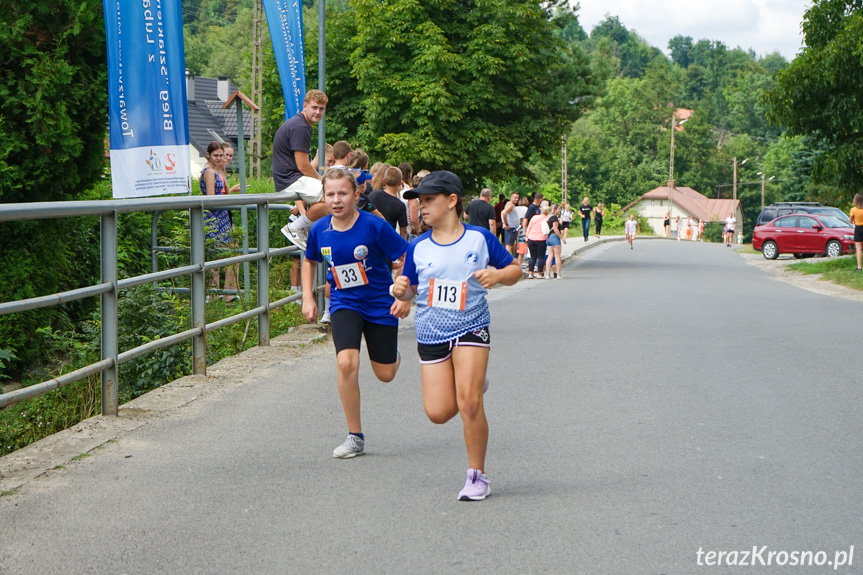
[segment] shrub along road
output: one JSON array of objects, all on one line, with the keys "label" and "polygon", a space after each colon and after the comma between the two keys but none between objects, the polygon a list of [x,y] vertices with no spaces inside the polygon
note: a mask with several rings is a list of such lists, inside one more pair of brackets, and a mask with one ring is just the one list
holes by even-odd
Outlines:
[{"label": "shrub along road", "polygon": [[467,466],[459,420],[435,427],[423,415],[418,385],[419,371],[410,323],[401,332],[403,367],[393,384],[377,383],[366,363],[361,369],[367,454],[353,460],[332,460],[331,450],[343,440],[344,424],[335,388],[333,353],[329,344],[308,345],[297,352],[278,346],[212,369],[214,391],[193,391],[173,408],[65,467],[25,483],[15,494],[0,497],[0,572],[18,574],[215,573],[641,573],[690,574],[698,570],[698,552],[747,550],[768,545],[767,551],[846,551],[863,530],[860,496],[863,376],[854,359],[861,303],[811,293],[775,280],[721,245],[653,241],[602,245],[568,261],[562,281],[527,281],[491,291],[492,327],[491,387],[486,397],[491,433],[487,466],[493,495],[481,504],[455,501]]}]

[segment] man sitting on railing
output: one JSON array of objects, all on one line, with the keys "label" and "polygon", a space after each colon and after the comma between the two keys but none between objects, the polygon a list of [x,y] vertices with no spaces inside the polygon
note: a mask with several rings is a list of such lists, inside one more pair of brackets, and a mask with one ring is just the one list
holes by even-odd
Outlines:
[{"label": "man sitting on railing", "polygon": [[282,230],[288,239],[300,248],[305,249],[309,229],[313,222],[327,214],[326,206],[322,201],[322,191],[321,178],[310,162],[312,127],[323,118],[328,100],[326,94],[319,90],[314,89],[307,92],[302,110],[295,116],[285,121],[276,132],[273,144],[272,167],[276,192],[289,192],[293,194],[293,201],[302,200],[308,208],[301,216]]}]

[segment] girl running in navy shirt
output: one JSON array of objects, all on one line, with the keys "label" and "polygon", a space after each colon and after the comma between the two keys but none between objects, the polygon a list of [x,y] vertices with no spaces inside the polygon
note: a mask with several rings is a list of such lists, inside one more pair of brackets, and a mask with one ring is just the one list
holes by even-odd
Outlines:
[{"label": "girl running in navy shirt", "polygon": [[485,474],[485,460],[488,438],[488,426],[483,403],[490,344],[490,316],[485,295],[494,284],[513,285],[522,275],[521,268],[491,232],[486,229],[461,223],[463,189],[459,178],[450,171],[438,171],[425,176],[417,188],[404,192],[405,199],[419,198],[423,221],[432,228],[413,241],[408,249],[403,276],[398,277],[393,286],[393,295],[406,302],[417,295],[416,328],[421,367],[423,404],[427,415],[433,423],[445,423],[458,413],[462,418],[469,465],[466,482],[458,496],[458,500],[479,501],[490,495],[489,481]]},{"label": "girl running in navy shirt", "polygon": [[407,242],[382,219],[356,208],[359,192],[356,182],[348,170],[332,168],[323,177],[323,197],[330,215],[316,221],[309,232],[302,271],[303,314],[310,323],[317,319],[317,308],[314,292],[315,271],[319,262],[327,261],[327,280],[331,288],[331,329],[337,355],[338,387],[349,433],[345,442],[334,450],[333,457],[347,459],[364,453],[364,442],[360,415],[359,358],[360,339],[364,336],[371,365],[377,378],[384,382],[393,381],[399,366],[397,345],[399,317],[405,317],[410,310],[409,302],[395,301],[391,293],[392,279],[387,265],[388,259],[400,265],[407,248]]}]

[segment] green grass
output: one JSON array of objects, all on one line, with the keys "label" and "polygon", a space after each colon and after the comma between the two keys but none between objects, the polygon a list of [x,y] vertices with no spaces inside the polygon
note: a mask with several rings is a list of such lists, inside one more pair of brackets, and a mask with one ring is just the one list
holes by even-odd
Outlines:
[{"label": "green grass", "polygon": [[735,249],[738,253],[747,254],[758,254],[762,253],[752,248],[752,244],[745,244],[741,246],[739,244]]},{"label": "green grass", "polygon": [[789,265],[790,269],[807,274],[823,274],[821,279],[827,281],[853,289],[863,291],[863,272],[856,272],[856,256],[851,255],[839,258],[823,259],[818,260],[801,262]]},{"label": "green grass", "polygon": [[10,496],[18,494],[18,490],[9,490],[7,491],[0,491],[0,497],[3,497]]}]

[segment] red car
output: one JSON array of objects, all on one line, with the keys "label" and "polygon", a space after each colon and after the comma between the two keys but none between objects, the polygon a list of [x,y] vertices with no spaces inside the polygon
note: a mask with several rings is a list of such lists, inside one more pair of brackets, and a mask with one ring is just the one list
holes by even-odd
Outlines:
[{"label": "red car", "polygon": [[833,216],[810,214],[794,214],[779,217],[754,229],[752,245],[755,250],[761,251],[766,259],[776,259],[780,253],[793,253],[797,258],[809,254],[824,254],[831,257],[835,257],[854,251],[854,230],[841,220]]}]

